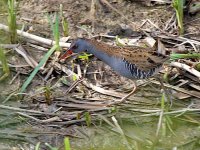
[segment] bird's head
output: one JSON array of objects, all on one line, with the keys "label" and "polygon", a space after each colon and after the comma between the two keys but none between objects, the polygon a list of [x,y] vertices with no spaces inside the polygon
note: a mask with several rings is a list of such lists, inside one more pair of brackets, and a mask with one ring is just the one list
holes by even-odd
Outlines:
[{"label": "bird's head", "polygon": [[78,53],[87,52],[90,47],[90,45],[85,39],[79,38],[75,40],[71,43],[71,44],[69,48],[60,58],[60,59],[64,59],[65,58],[73,53]]}]

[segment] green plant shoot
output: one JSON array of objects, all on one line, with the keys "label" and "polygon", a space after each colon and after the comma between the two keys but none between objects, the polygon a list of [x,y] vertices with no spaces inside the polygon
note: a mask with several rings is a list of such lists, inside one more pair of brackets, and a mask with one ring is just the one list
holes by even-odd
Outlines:
[{"label": "green plant shoot", "polygon": [[173,6],[176,12],[176,17],[178,22],[178,26],[180,30],[180,34],[183,34],[184,33],[183,22],[183,12],[184,0],[173,0]]},{"label": "green plant shoot", "polygon": [[89,57],[93,55],[91,54],[83,53],[83,54],[78,56],[79,59],[89,61]]},{"label": "green plant shoot", "polygon": [[70,146],[70,142],[68,137],[65,137],[64,140],[64,146],[65,150],[71,150]]},{"label": "green plant shoot", "polygon": [[63,12],[63,6],[61,3],[60,7],[61,21],[63,32],[65,37],[67,37],[69,34],[69,24],[65,18]]},{"label": "green plant shoot", "polygon": [[89,112],[85,112],[84,114],[86,123],[88,127],[91,125],[91,116]]},{"label": "green plant shoot", "polygon": [[3,74],[4,75],[0,76],[0,81],[1,81],[8,77],[10,73],[9,67],[7,63],[6,57],[2,48],[0,48],[0,59],[2,66]]}]

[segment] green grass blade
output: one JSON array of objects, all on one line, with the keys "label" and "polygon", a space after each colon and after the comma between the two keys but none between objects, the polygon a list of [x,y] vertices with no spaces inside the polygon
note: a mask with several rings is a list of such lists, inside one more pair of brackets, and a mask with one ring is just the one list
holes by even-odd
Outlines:
[{"label": "green grass blade", "polygon": [[53,23],[49,15],[47,16],[48,18],[49,24],[50,22],[51,29],[53,32],[54,39],[56,44],[54,45],[57,45],[57,50],[60,50],[59,43],[60,38],[59,27],[59,16],[56,12],[56,17],[55,24]]},{"label": "green grass blade", "polygon": [[59,39],[60,35],[59,30],[59,17],[57,13],[56,14],[56,21],[54,27],[54,38],[56,42],[56,45],[59,45]]},{"label": "green grass blade", "polygon": [[31,82],[34,77],[42,66],[49,58],[52,54],[58,47],[57,45],[54,45],[45,55],[41,60],[37,67],[36,67],[28,78],[24,83],[22,86],[21,90],[20,88],[20,93],[23,93],[26,89],[27,87]]},{"label": "green grass blade", "polygon": [[170,59],[174,60],[179,59],[184,59],[191,58],[196,59],[200,59],[200,53],[195,53],[183,54],[179,54],[173,53],[170,55]]},{"label": "green grass blade", "polygon": [[66,38],[69,34],[69,24],[65,19],[64,17],[62,20],[62,26],[64,35]]},{"label": "green grass blade", "polygon": [[38,142],[35,147],[35,150],[40,150],[40,142]]},{"label": "green grass blade", "polygon": [[69,24],[67,20],[65,18],[63,12],[63,6],[64,5],[60,4],[60,10],[61,22],[64,36],[67,37],[69,34]]},{"label": "green grass blade", "polygon": [[47,143],[44,144],[50,149],[48,150],[60,150],[58,148],[54,147]]}]

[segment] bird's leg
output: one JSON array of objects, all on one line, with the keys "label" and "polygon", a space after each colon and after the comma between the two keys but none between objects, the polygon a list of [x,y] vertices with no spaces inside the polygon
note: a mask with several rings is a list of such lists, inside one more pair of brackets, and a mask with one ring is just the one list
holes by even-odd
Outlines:
[{"label": "bird's leg", "polygon": [[119,102],[120,103],[124,102],[124,101],[132,95],[136,90],[136,87],[137,89],[135,82],[133,85],[133,90],[127,95],[122,98]]},{"label": "bird's leg", "polygon": [[125,101],[126,101],[126,99],[130,97],[136,90],[137,87],[135,83],[133,85],[133,89],[129,94],[125,96],[119,101],[117,101],[107,105],[108,106],[122,103]]},{"label": "bird's leg", "polygon": [[170,108],[172,106],[172,102],[173,103],[171,98],[170,97],[171,93],[170,95],[169,93],[164,85],[163,81],[160,77],[156,77],[160,83],[162,91],[162,93],[163,91],[166,97],[166,100],[169,101],[170,99]]}]

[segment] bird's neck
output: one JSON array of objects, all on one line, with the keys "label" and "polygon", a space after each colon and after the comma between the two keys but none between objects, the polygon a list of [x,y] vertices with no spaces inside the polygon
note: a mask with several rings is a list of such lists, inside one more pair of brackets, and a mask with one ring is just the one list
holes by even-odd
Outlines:
[{"label": "bird's neck", "polygon": [[101,60],[107,64],[110,64],[110,61],[113,61],[111,60],[112,58],[113,57],[109,55],[103,51],[100,50],[95,48],[96,47],[90,47],[92,48],[88,49],[88,52],[92,54],[96,57]]}]

